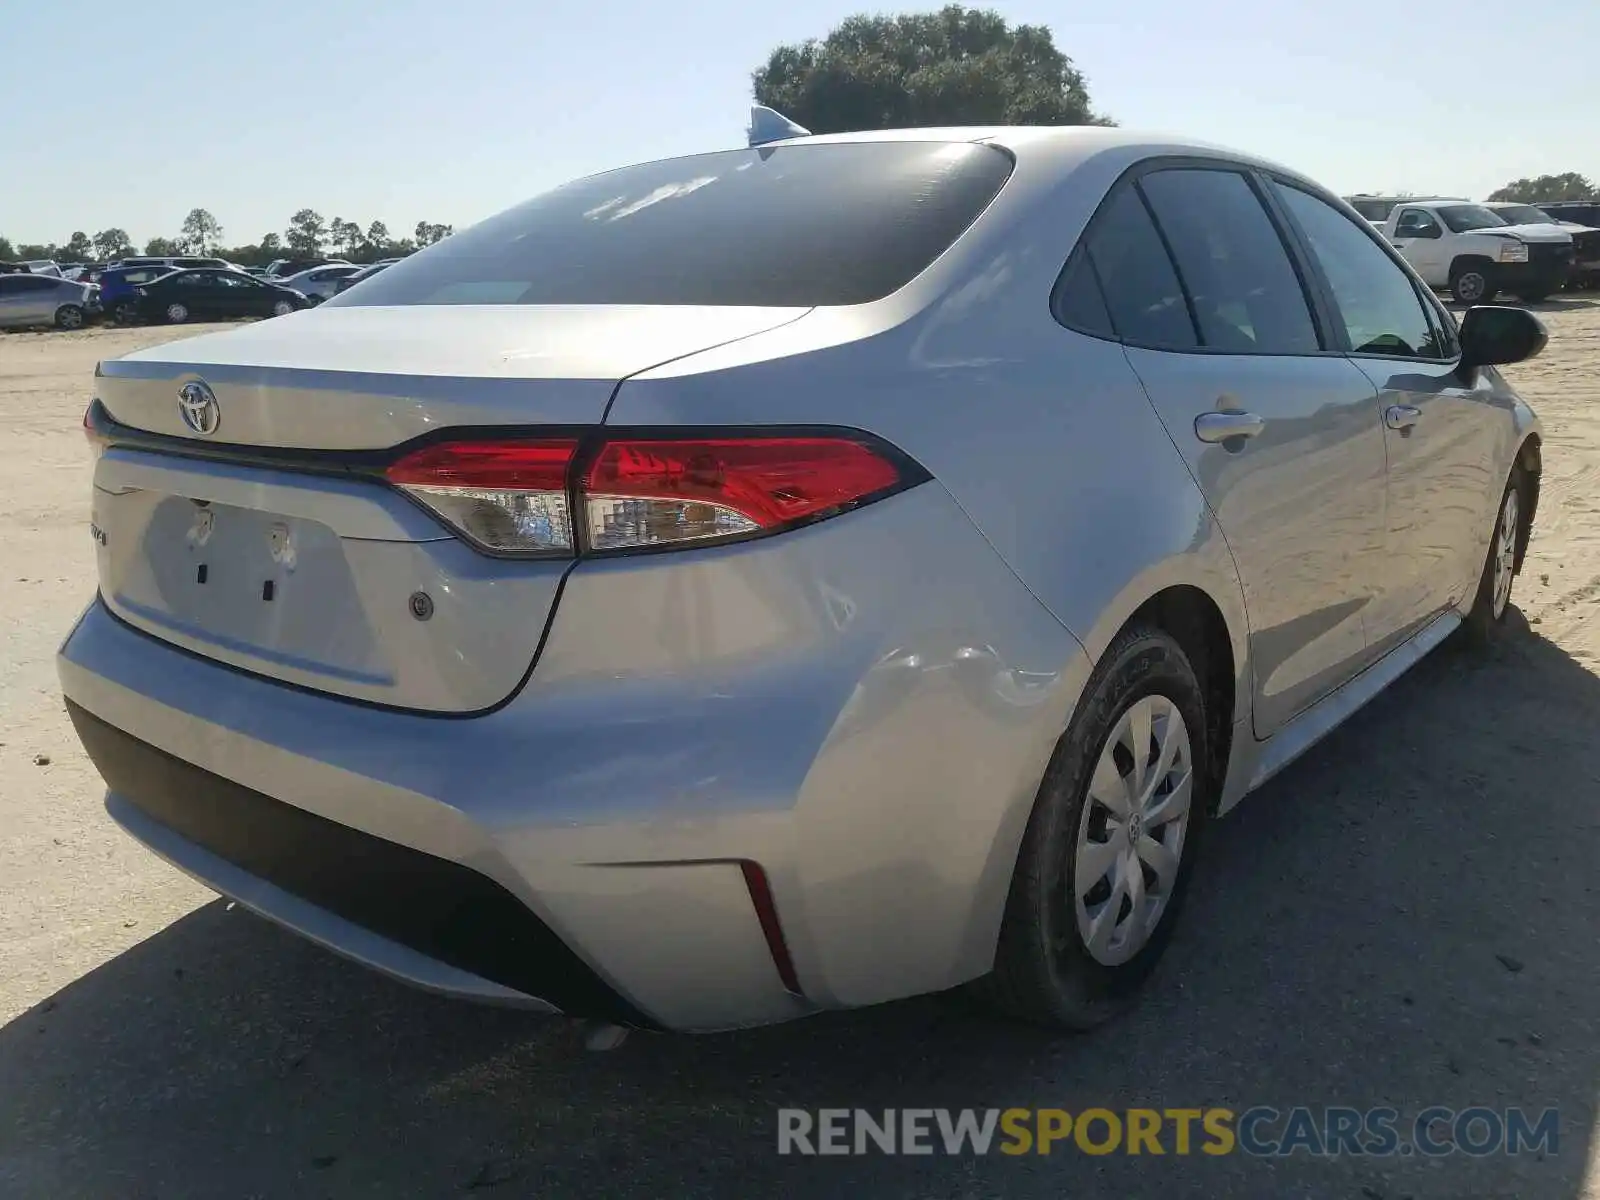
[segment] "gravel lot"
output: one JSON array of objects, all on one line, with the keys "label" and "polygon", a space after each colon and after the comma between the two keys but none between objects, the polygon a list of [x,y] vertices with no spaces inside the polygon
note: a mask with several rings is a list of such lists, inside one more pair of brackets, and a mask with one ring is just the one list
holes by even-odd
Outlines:
[{"label": "gravel lot", "polygon": [[[116,832],[60,704],[51,655],[95,585],[86,511],[90,469],[78,426],[96,360],[179,335],[147,329],[0,335],[0,1006],[0,1194],[8,1198],[589,1196],[1232,1197],[1600,1199],[1596,1104],[1600,1075],[1600,756],[1600,621],[1600,302],[1574,299],[1544,306],[1553,340],[1544,357],[1511,373],[1547,421],[1544,496],[1509,640],[1487,657],[1447,646],[1217,828],[1181,933],[1149,999],[1127,1018],[1089,1037],[1051,1040],[925,1000],[716,1038],[636,1036],[615,1054],[585,1054],[569,1024],[434,1000],[349,965],[215,899]],[[1254,1104],[1559,1107],[1560,1152],[1546,1158],[1087,1157],[1068,1147],[1047,1158],[790,1160],[774,1153],[777,1106],[1249,1107]]]}]

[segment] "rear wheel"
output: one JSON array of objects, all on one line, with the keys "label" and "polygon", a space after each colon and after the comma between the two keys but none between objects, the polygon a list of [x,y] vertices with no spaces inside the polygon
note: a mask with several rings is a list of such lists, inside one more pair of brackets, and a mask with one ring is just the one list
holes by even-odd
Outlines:
[{"label": "rear wheel", "polygon": [[167,306],[165,311],[166,319],[172,323],[182,323],[188,320],[189,311],[184,304],[175,302]]},{"label": "rear wheel", "polygon": [[1454,268],[1450,275],[1450,293],[1457,302],[1468,305],[1487,303],[1492,300],[1498,289],[1494,282],[1491,267],[1485,263],[1471,263]]},{"label": "rear wheel", "polygon": [[138,309],[134,304],[127,302],[117,303],[112,312],[113,320],[118,324],[133,324],[138,318]]},{"label": "rear wheel", "polygon": [[1518,299],[1527,304],[1537,304],[1546,300],[1551,293],[1548,289],[1535,289],[1518,293]]},{"label": "rear wheel", "polygon": [[1048,769],[1023,841],[1002,926],[993,972],[974,987],[985,1000],[1009,1015],[1057,1028],[1084,1030],[1102,1023],[1129,1005],[1167,947],[1182,902],[1210,798],[1211,765],[1203,694],[1182,648],[1160,629],[1135,627],[1120,635],[1099,664]]},{"label": "rear wheel", "polygon": [[56,327],[65,330],[73,330],[81,328],[84,323],[85,312],[80,306],[70,304],[61,306],[55,313],[54,320]]},{"label": "rear wheel", "polygon": [[294,311],[294,306],[290,301],[280,299],[273,304],[273,315],[279,317],[287,315]]}]

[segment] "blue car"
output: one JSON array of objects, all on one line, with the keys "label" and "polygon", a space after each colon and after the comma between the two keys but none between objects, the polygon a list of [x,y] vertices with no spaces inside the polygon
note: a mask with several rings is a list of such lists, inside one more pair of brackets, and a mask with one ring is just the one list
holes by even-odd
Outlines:
[{"label": "blue car", "polygon": [[120,324],[128,324],[138,319],[137,295],[136,289],[140,286],[174,271],[174,267],[165,264],[110,268],[101,273],[99,281],[102,310],[108,318]]}]

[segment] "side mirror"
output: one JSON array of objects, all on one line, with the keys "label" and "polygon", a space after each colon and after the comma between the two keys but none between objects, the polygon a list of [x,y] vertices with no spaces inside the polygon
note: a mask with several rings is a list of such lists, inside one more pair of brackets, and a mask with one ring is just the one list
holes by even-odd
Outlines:
[{"label": "side mirror", "polygon": [[1549,338],[1545,326],[1533,313],[1521,308],[1502,306],[1478,306],[1468,309],[1462,321],[1459,333],[1464,368],[1518,363],[1536,357],[1545,347]]}]

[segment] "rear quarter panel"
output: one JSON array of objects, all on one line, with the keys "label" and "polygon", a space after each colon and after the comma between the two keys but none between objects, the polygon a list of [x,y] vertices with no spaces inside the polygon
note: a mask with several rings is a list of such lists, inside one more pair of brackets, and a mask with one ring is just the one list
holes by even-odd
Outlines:
[{"label": "rear quarter panel", "polygon": [[[613,424],[830,424],[865,429],[904,449],[932,473],[1026,586],[1097,658],[1133,611],[1160,589],[1184,583],[1213,597],[1231,630],[1236,673],[1246,670],[1246,624],[1237,574],[1213,516],[1118,345],[1066,330],[1050,314],[1050,292],[1080,232],[1117,176],[1148,152],[1096,152],[1067,169],[1045,156],[1022,154],[1012,180],[979,222],[913,284],[876,304],[816,310],[787,327],[642,373],[622,383],[607,418]],[[1250,688],[1236,686],[1241,716]]]}]

